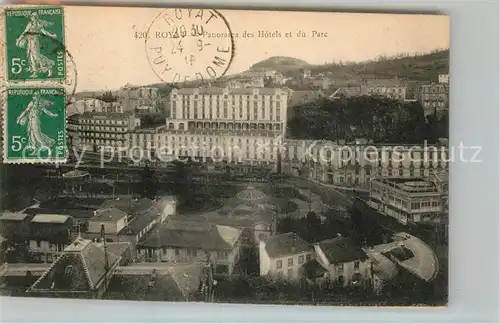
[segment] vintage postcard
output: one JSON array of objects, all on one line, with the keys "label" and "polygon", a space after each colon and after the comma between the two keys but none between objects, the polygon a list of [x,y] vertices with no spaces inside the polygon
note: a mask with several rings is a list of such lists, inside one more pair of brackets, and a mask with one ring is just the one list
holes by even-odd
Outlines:
[{"label": "vintage postcard", "polygon": [[222,9],[14,5],[2,7],[0,30],[3,43],[1,78],[2,163],[0,177],[0,282],[2,295],[15,296],[190,302],[306,305],[445,306],[448,299],[448,171],[450,162],[464,155],[448,147],[449,93],[449,18],[443,15],[235,10]]}]

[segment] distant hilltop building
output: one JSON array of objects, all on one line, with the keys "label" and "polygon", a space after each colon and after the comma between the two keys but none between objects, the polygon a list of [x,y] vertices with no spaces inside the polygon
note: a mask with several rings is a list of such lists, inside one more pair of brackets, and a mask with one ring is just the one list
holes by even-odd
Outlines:
[{"label": "distant hilltop building", "polygon": [[[220,162],[225,161],[247,167],[254,165],[265,165],[272,167],[277,166],[277,153],[278,147],[272,142],[278,137],[283,136],[286,129],[288,95],[288,91],[280,88],[215,88],[193,88],[173,89],[170,95],[170,112],[165,125],[156,129],[154,147],[148,147],[152,144],[139,141],[144,153],[151,150],[155,150],[157,154],[161,154],[163,160],[166,154],[172,157],[193,157]],[[168,147],[170,152],[160,152],[161,147]],[[263,149],[264,145],[269,145],[269,149]]]},{"label": "distant hilltop building", "polygon": [[420,86],[420,90],[419,101],[423,107],[425,115],[434,115],[441,116],[448,110],[449,106],[449,85],[446,83],[436,83],[435,82],[428,84],[424,84]]},{"label": "distant hilltop building", "polygon": [[264,78],[260,76],[255,76],[251,77],[247,77],[235,79],[231,80],[227,82],[227,87],[232,89],[249,88],[263,88],[264,86]]},{"label": "distant hilltop building", "polygon": [[330,99],[335,100],[357,96],[370,95],[377,95],[401,101],[406,100],[407,87],[401,80],[396,78],[397,79],[371,79],[363,80],[360,85],[344,87],[338,88],[330,97]]},{"label": "distant hilltop building", "polygon": [[67,108],[67,115],[70,116],[74,114],[79,114],[95,112],[100,113],[107,112],[111,112],[120,113],[124,112],[123,106],[116,102],[106,102],[102,100],[94,98],[86,98],[82,99],[76,100],[70,103]]},{"label": "distant hilltop building", "polygon": [[152,87],[141,87],[135,88],[129,85],[123,87],[116,93],[117,99],[121,106],[123,106],[123,111],[130,111],[144,114],[151,113],[149,114],[163,113],[164,109],[162,106],[162,102],[160,94],[158,88]]},{"label": "distant hilltop building", "polygon": [[448,84],[449,82],[449,74],[439,74],[438,77],[438,81],[439,83],[443,83]]}]

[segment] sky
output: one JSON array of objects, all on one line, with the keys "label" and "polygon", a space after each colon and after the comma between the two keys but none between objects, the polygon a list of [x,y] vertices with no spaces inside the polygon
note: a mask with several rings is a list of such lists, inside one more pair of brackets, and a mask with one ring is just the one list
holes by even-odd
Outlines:
[{"label": "sky", "polygon": [[[234,40],[234,58],[226,74],[238,73],[247,70],[252,64],[273,56],[286,56],[298,58],[312,64],[322,64],[334,61],[360,61],[372,59],[380,55],[391,55],[402,53],[428,52],[437,49],[449,48],[449,39],[450,29],[448,16],[432,15],[342,13],[314,12],[287,12],[218,10],[225,18],[233,33],[238,35]],[[65,6],[65,24],[66,46],[74,61],[78,75],[77,91],[117,89],[126,84],[142,85],[163,82],[152,70],[149,63],[144,40],[135,38],[135,32],[146,31],[157,16],[165,9],[156,8],[94,7]],[[281,37],[260,38],[256,37],[243,37],[243,32],[257,34],[258,30],[279,33]],[[218,25],[213,32],[225,32],[223,25]],[[322,35],[322,37],[312,37],[313,30]],[[306,37],[297,37],[298,31],[303,31]],[[286,37],[285,33],[290,33],[291,37]]]}]

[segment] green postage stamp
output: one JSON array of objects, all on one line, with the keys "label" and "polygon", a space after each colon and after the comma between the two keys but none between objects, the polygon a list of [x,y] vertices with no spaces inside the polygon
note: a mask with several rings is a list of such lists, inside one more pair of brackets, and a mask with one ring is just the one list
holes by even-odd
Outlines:
[{"label": "green postage stamp", "polygon": [[66,162],[67,152],[66,139],[65,92],[64,88],[54,87],[21,87],[8,89],[4,114],[4,163],[62,163]]},{"label": "green postage stamp", "polygon": [[5,9],[5,20],[6,48],[5,52],[7,65],[7,81],[40,80],[64,80],[66,76],[66,55],[64,33],[63,7],[38,7],[36,8],[14,8]]}]

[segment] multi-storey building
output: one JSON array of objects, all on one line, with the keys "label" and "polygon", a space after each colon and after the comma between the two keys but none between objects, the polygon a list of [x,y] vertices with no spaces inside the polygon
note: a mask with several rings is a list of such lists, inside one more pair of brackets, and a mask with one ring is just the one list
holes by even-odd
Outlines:
[{"label": "multi-storey building", "polygon": [[297,280],[303,276],[302,270],[304,265],[314,258],[314,248],[295,233],[291,232],[289,233],[271,236],[266,240],[260,240],[259,245],[260,276],[268,276],[272,278],[282,278],[291,281]]},{"label": "multi-storey building", "polygon": [[134,115],[136,114],[130,113],[87,113],[73,116],[68,122],[69,136],[71,145],[81,150],[85,150],[89,152],[98,152],[102,148],[111,148],[115,149],[115,154],[127,155],[128,139],[128,132],[140,126],[140,119]]},{"label": "multi-storey building", "polygon": [[359,246],[355,245],[351,239],[347,237],[343,237],[339,235],[335,238],[323,240],[314,244],[315,256],[315,261],[320,265],[319,269],[325,269],[327,272],[327,277],[331,283],[336,283],[343,286],[354,285],[360,285],[364,283],[367,287],[372,278],[371,266],[371,262],[366,253]]},{"label": "multi-storey building", "polygon": [[155,151],[161,160],[173,157],[183,157],[187,156],[208,161],[225,161],[246,164],[276,164],[278,147],[274,148],[275,139],[283,135],[286,128],[286,118],[288,95],[288,91],[277,88],[239,88],[235,89],[221,88],[186,88],[172,90],[170,101],[170,115],[166,120],[166,125],[156,129]]},{"label": "multi-storey building", "polygon": [[128,156],[134,163],[139,163],[147,160],[152,161],[156,155],[155,150],[157,146],[157,141],[158,137],[155,128],[137,128],[128,132],[129,153]]},{"label": "multi-storey building", "polygon": [[447,170],[450,159],[447,147],[441,144],[435,145],[420,145],[370,144],[361,142],[345,145],[330,141],[294,140],[287,140],[280,146],[282,169],[285,173],[303,176],[324,183],[342,186],[367,187],[370,179],[377,177],[384,177],[397,176],[406,178],[417,177],[426,177],[437,171]]},{"label": "multi-storey building", "polygon": [[436,174],[428,177],[416,177],[411,179],[395,177],[374,179],[370,181],[370,198],[368,204],[383,213],[396,219],[403,224],[412,223],[441,223],[441,218],[448,213],[448,193],[447,174]]},{"label": "multi-storey building", "polygon": [[382,96],[393,99],[403,101],[407,99],[407,85],[398,79],[366,79],[357,84],[340,87],[332,94],[328,97],[333,100],[334,100],[366,95],[370,96],[375,95]]},{"label": "multi-storey building", "polygon": [[441,115],[447,111],[449,106],[449,85],[446,83],[432,83],[428,84],[420,85],[420,91],[419,100],[424,109],[424,113],[426,116],[432,114]]},{"label": "multi-storey building", "polygon": [[117,95],[118,101],[123,108],[123,110],[127,112],[131,112],[155,114],[159,114],[164,112],[164,107],[162,107],[162,102],[160,93],[158,88],[150,87],[140,87],[136,88],[128,85],[118,91],[116,95]]},{"label": "multi-storey building", "polygon": [[379,95],[398,100],[406,100],[406,87],[404,83],[399,79],[366,79],[361,84],[361,93],[364,95]]}]

